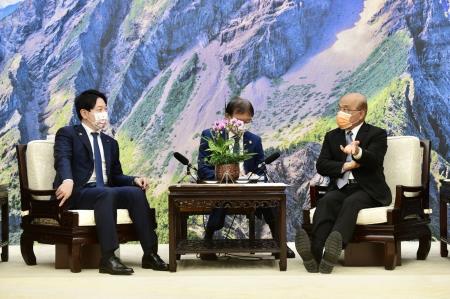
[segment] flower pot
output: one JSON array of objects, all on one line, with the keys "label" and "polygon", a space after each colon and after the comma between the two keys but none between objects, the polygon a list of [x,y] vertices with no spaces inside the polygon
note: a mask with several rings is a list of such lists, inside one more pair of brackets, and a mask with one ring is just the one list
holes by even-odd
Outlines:
[{"label": "flower pot", "polygon": [[236,181],[239,177],[240,173],[239,163],[234,163],[236,164],[230,164],[216,165],[215,168],[215,172],[216,180],[217,180],[221,183],[232,183]]}]

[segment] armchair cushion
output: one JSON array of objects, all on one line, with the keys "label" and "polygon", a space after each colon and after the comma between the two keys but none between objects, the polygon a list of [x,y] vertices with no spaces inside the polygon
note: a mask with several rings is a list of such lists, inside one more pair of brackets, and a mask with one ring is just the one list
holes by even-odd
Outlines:
[{"label": "armchair cushion", "polygon": [[[78,213],[79,217],[78,227],[79,226],[95,226],[94,210],[69,210],[72,212]],[[132,222],[127,209],[118,209],[117,212],[117,224],[131,224]]]},{"label": "armchair cushion", "polygon": [[[53,183],[56,173],[54,167],[54,160],[53,153],[54,141],[50,140],[35,140],[29,142],[27,146],[26,157],[28,187],[33,190],[49,190],[53,189]],[[49,200],[51,196],[37,196],[33,195],[33,199],[40,200]]]},{"label": "armchair cushion", "polygon": [[420,141],[417,137],[411,136],[392,136],[387,139],[388,148],[384,160],[384,171],[386,182],[390,188],[393,199],[391,206],[395,206],[396,185],[411,186],[421,186],[422,162],[422,158],[423,152],[420,145]]},{"label": "armchair cushion", "polygon": [[[369,208],[360,210],[358,214],[357,221],[357,225],[368,225],[373,224],[386,223],[387,221],[387,211],[393,208],[388,206],[382,206],[384,207]],[[312,222],[314,215],[315,211],[315,207],[309,211],[311,220]]]}]

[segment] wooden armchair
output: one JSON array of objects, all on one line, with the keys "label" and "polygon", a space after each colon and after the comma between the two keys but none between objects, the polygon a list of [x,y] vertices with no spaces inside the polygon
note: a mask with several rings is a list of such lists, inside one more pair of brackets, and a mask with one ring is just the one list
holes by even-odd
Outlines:
[{"label": "wooden armchair", "polygon": [[[384,265],[386,270],[393,270],[397,265],[401,265],[401,241],[419,240],[419,247],[417,253],[417,260],[425,260],[431,247],[431,232],[428,225],[430,220],[428,215],[429,211],[430,142],[410,136],[398,136],[396,137],[388,137],[388,149],[384,161],[384,171],[387,183],[392,193],[393,199],[391,206],[364,209],[359,212],[355,232],[351,243],[346,246],[344,265],[364,266],[371,265]],[[311,232],[311,224],[317,202],[326,191],[327,186],[310,186],[311,208],[303,211],[303,227],[307,232]]]},{"label": "wooden armchair", "polygon": [[[22,257],[27,265],[36,265],[36,259],[33,249],[34,241],[46,244],[55,244],[55,268],[67,268],[67,263],[72,272],[80,272],[82,266],[86,268],[88,258],[92,259],[88,267],[98,267],[100,257],[93,210],[69,210],[65,207],[60,208],[58,200],[54,198],[55,190],[51,187],[55,176],[53,152],[54,141],[46,140],[34,140],[25,145],[16,145],[19,172],[22,218],[21,226],[23,230],[20,241]],[[126,209],[117,209],[117,232],[120,243],[138,240],[131,220]],[[150,217],[156,228],[155,211],[151,209]]]}]

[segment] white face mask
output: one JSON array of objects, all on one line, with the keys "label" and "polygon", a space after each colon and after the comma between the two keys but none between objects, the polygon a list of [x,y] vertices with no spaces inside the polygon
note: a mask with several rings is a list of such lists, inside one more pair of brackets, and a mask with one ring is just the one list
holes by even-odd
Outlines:
[{"label": "white face mask", "polygon": [[100,130],[102,130],[106,128],[108,124],[108,113],[106,112],[94,112],[95,123],[93,124]]},{"label": "white face mask", "polygon": [[252,127],[252,123],[244,123],[244,133],[246,131],[250,131],[251,127]]}]

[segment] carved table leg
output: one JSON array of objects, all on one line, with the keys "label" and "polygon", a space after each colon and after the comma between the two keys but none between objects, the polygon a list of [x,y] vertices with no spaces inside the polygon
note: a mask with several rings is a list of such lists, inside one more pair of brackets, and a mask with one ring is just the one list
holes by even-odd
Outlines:
[{"label": "carved table leg", "polygon": [[172,198],[169,194],[169,268],[170,272],[176,272],[177,264],[176,251],[177,233],[176,212],[176,208]]},{"label": "carved table leg", "polygon": [[447,231],[448,230],[447,225],[447,204],[441,197],[440,200],[440,249],[440,253],[441,257],[447,257],[448,255],[447,244],[448,240]]},{"label": "carved table leg", "polygon": [[280,271],[286,271],[287,267],[287,255],[286,234],[286,199],[285,197],[280,200],[279,215],[278,219],[279,223],[279,239],[280,255],[280,259],[279,263]]}]

